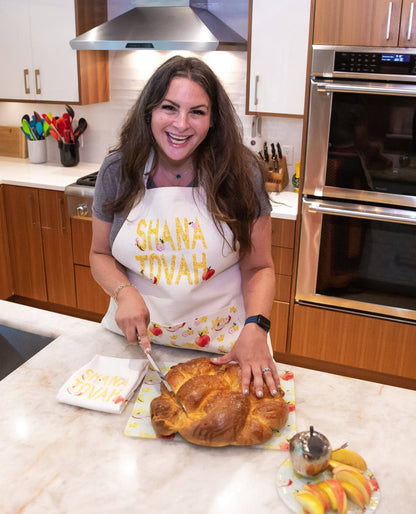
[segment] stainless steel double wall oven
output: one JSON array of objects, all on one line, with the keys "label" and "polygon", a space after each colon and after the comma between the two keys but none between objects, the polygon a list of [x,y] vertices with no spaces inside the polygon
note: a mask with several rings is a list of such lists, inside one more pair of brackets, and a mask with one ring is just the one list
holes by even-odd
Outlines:
[{"label": "stainless steel double wall oven", "polygon": [[302,221],[296,299],[299,303],[316,304],[416,322],[416,49],[344,47],[314,46],[311,67],[310,101],[302,208]]}]

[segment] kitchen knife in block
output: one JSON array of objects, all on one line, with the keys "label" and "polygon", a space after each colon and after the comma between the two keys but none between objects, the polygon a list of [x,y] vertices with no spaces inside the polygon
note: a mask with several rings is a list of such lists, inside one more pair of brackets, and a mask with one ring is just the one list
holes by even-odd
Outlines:
[{"label": "kitchen knife in block", "polygon": [[286,157],[282,156],[281,158],[277,158],[273,162],[273,167],[269,166],[268,174],[266,182],[266,188],[268,192],[281,192],[288,184],[288,174]]},{"label": "kitchen knife in block", "polygon": [[187,413],[185,407],[179,399],[167,380],[166,377],[149,353],[144,352],[151,365],[156,372],[159,376],[168,390],[168,391],[172,393],[177,403],[186,415],[187,415]]}]

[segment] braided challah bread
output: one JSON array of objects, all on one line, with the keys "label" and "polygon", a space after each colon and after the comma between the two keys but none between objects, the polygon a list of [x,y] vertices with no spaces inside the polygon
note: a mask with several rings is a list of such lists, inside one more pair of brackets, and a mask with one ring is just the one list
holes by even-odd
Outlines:
[{"label": "braided challah bread", "polygon": [[288,418],[288,407],[283,398],[284,392],[280,390],[274,398],[265,386],[262,399],[255,397],[252,381],[248,395],[244,395],[241,390],[241,372],[239,364],[213,365],[208,358],[197,358],[174,366],[167,374],[168,382],[186,408],[187,413],[185,414],[165,386],[161,383],[161,395],[152,400],[150,408],[152,425],[156,433],[161,436],[169,436],[177,432],[185,439],[194,444],[216,447],[231,445],[254,445],[266,442],[272,435],[272,431],[285,425]]}]

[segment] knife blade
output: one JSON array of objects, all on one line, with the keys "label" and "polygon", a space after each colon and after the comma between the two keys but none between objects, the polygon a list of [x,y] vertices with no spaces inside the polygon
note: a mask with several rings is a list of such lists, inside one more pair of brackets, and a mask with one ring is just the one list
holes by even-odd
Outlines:
[{"label": "knife blade", "polygon": [[183,404],[179,399],[174,391],[168,382],[164,373],[163,373],[158,365],[151,356],[150,353],[145,353],[145,354],[151,365],[158,375],[163,382],[168,391],[172,393],[177,403],[187,416],[187,412],[184,405]]}]

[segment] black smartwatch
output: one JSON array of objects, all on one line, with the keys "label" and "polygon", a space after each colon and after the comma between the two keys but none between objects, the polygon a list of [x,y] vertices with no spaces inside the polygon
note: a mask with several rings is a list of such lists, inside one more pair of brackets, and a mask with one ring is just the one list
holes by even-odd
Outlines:
[{"label": "black smartwatch", "polygon": [[261,328],[267,332],[269,332],[271,324],[269,319],[260,314],[248,317],[245,321],[245,325],[249,323],[255,323],[261,327]]}]

